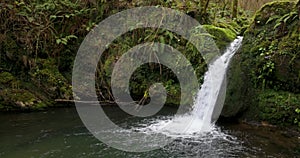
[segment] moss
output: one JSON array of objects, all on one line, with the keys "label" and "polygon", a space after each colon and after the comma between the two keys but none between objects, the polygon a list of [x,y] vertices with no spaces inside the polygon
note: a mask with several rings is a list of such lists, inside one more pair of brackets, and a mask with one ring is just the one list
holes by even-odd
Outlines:
[{"label": "moss", "polygon": [[35,106],[34,105],[32,109],[37,110],[42,110],[48,107],[48,105],[44,102],[38,102]]},{"label": "moss", "polygon": [[260,113],[259,114],[259,118],[263,121],[267,121],[273,124],[285,125],[290,124],[298,124],[297,120],[300,120],[300,114],[298,114],[296,109],[300,109],[300,95],[282,91],[266,90],[267,91],[262,91],[259,95],[258,99],[259,101],[258,108]]},{"label": "moss", "polygon": [[6,96],[9,100],[18,101],[27,102],[31,102],[35,100],[35,96],[31,93],[25,90],[18,90],[4,89],[1,93],[2,96]]},{"label": "moss", "polygon": [[71,99],[72,95],[72,91],[71,86],[68,82],[68,80],[58,71],[58,67],[56,63],[53,59],[49,58],[51,59],[40,59],[38,62],[38,66],[34,68],[36,69],[31,70],[31,73],[32,79],[37,86],[38,87],[43,89],[47,91],[51,98],[67,99]]},{"label": "moss", "polygon": [[[278,28],[274,29],[277,24],[276,19],[279,19],[283,16],[289,15],[295,11],[286,6],[294,6],[294,2],[281,1],[283,2],[273,2],[265,5],[255,16],[256,21],[253,22],[246,32],[242,48],[243,52],[242,57],[242,62],[247,63],[247,67],[243,70],[252,74],[252,82],[255,82],[256,88],[263,87],[267,87],[272,89],[288,91],[298,93],[300,88],[299,75],[300,64],[299,63],[300,58],[299,55],[300,48],[298,40],[300,36],[299,23],[299,18],[290,18],[293,20],[287,21]],[[261,22],[268,20],[262,25],[257,24],[257,18]],[[270,20],[274,17],[275,21]],[[268,22],[268,24],[264,24]]]},{"label": "moss", "polygon": [[[36,63],[40,65],[31,70],[36,72],[35,73],[31,73],[32,81],[28,82],[17,80],[17,77],[13,76],[10,72],[4,72],[0,73],[0,89],[1,87],[0,95],[1,111],[22,110],[39,110],[43,109],[49,105],[48,103],[52,96],[61,96],[64,98],[69,99],[72,94],[71,87],[66,80],[58,71],[56,65],[52,59],[47,60],[45,59],[38,59]],[[41,68],[41,70],[37,68]]]},{"label": "moss", "polygon": [[38,98],[32,93],[26,90],[22,89],[17,89],[19,90],[13,89],[5,89],[0,92],[0,100],[1,104],[0,109],[2,111],[21,110],[41,110],[47,107],[48,105],[46,101],[42,101]]},{"label": "moss", "polygon": [[251,25],[246,25],[242,27],[240,32],[240,36],[241,34],[243,36],[249,27]]},{"label": "moss", "polygon": [[22,105],[26,103],[30,104],[36,101],[36,99],[34,95],[28,91],[24,90],[19,90],[5,89],[1,91],[0,94],[4,104],[8,105],[11,104],[13,105],[22,107]]},{"label": "moss", "polygon": [[239,34],[241,30],[241,28],[237,23],[233,22],[227,23],[229,22],[221,22],[217,23],[214,23],[214,26],[222,28],[228,29],[235,33],[235,34]]},{"label": "moss", "polygon": [[[242,111],[242,117],[248,120],[261,121],[267,121],[273,124],[290,125],[299,120],[299,114],[295,114],[295,109],[300,107],[299,95],[300,91],[300,47],[299,40],[300,36],[299,23],[299,18],[294,18],[296,10],[293,10],[294,2],[283,1],[279,2],[273,2],[265,5],[256,14],[252,23],[244,34],[243,44],[240,50],[233,59],[232,63],[236,63],[232,67],[233,70],[229,71],[229,76],[232,77],[229,82],[235,82],[229,84],[224,113],[228,107],[233,112],[231,116],[235,116]],[[293,16],[289,20],[283,21],[277,20],[289,15]],[[234,108],[240,106],[247,111],[239,110],[236,113]],[[280,26],[277,26],[279,22]]]},{"label": "moss", "polygon": [[231,42],[236,38],[236,34],[232,31],[230,29],[222,28],[211,25],[203,25],[203,28],[207,30],[206,31],[212,35],[216,41],[215,41],[217,46],[218,46],[220,50],[224,50],[230,42]]}]

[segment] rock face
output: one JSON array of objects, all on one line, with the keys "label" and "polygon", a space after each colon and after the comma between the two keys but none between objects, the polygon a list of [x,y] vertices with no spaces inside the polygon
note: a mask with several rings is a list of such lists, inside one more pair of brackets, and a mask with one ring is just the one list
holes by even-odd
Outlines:
[{"label": "rock face", "polygon": [[300,85],[300,17],[299,2],[282,1],[269,3],[262,7],[255,15],[251,24],[244,34],[244,38],[243,45],[239,52],[234,56],[228,75],[228,87],[226,99],[222,115],[224,117],[233,117],[241,114],[245,119],[260,121],[268,121],[277,124],[282,124],[287,123],[291,124],[298,123],[300,116],[297,112],[300,107],[299,101]]}]

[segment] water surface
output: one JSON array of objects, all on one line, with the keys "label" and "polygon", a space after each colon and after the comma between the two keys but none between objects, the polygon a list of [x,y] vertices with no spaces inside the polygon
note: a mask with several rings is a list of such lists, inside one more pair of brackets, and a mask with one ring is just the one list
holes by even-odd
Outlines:
[{"label": "water surface", "polygon": [[[298,157],[300,146],[298,136],[273,128],[266,128],[251,126],[245,124],[225,123],[219,123],[214,130],[203,135],[196,135],[192,138],[179,138],[162,149],[144,153],[130,153],[111,148],[94,138],[84,126],[81,121],[77,113],[75,108],[64,108],[60,109],[55,109],[45,112],[24,113],[12,114],[1,114],[0,117],[1,124],[0,129],[0,157],[16,158],[23,157],[105,157],[109,158],[118,157],[198,157]],[[126,128],[130,125],[145,123],[145,119],[141,119],[127,115],[115,106],[106,106],[104,109],[110,118],[119,125]],[[175,113],[177,109],[169,107],[165,107],[159,114],[152,118],[145,118],[148,120],[154,120],[158,117],[166,117]]]}]

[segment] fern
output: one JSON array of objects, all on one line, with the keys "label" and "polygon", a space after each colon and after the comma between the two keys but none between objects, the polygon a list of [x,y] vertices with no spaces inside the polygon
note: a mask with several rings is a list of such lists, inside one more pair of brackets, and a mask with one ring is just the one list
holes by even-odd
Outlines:
[{"label": "fern", "polygon": [[[298,17],[298,13],[295,11],[288,13],[284,15],[278,19],[276,21],[276,25],[274,27],[275,30],[279,25],[280,27],[281,23],[285,23],[284,24],[288,23],[289,20],[292,19],[291,21],[293,21]],[[270,18],[268,21],[269,23]]]},{"label": "fern", "polygon": [[279,19],[281,17],[278,15],[274,15],[276,16],[272,16],[267,20],[266,24],[268,24],[270,22],[274,21],[275,19]]}]

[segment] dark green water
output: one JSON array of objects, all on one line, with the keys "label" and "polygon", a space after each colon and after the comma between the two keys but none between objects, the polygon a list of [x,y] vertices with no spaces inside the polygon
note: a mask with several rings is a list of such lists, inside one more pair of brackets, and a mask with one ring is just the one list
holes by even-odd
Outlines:
[{"label": "dark green water", "polygon": [[[78,116],[75,108],[63,108],[61,109],[56,109],[45,112],[10,114],[1,114],[0,117],[1,124],[0,129],[0,157],[14,158],[31,157],[52,157],[56,158],[61,157],[95,157],[112,158],[127,157],[132,158],[156,157],[160,158],[167,157],[297,157],[300,151],[300,140],[297,135],[292,135],[286,132],[273,128],[266,128],[251,126],[243,124],[219,124],[216,131],[207,135],[204,139],[196,140],[198,139],[185,138],[176,140],[162,149],[144,153],[130,153],[111,148],[94,138],[84,126]],[[127,123],[139,121],[139,119],[131,117],[123,113],[117,107],[104,107],[105,111],[114,122],[125,127]],[[166,107],[160,115],[166,115],[174,113],[174,109]]]}]

